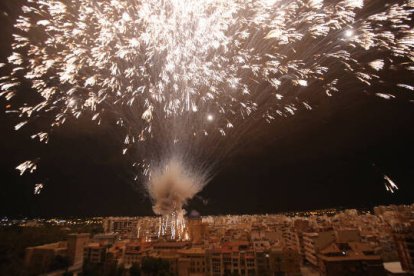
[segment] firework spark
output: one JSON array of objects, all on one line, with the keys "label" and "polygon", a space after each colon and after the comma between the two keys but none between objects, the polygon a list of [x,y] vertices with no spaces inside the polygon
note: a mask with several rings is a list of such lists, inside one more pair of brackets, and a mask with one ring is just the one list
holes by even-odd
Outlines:
[{"label": "firework spark", "polygon": [[27,171],[31,173],[33,173],[37,168],[37,164],[33,161],[29,160],[19,164],[16,168],[18,171],[19,169],[20,175],[22,175]]},{"label": "firework spark", "polygon": [[41,183],[37,183],[39,184],[35,184],[34,190],[34,194],[36,195],[40,194],[42,190],[44,187],[45,186]]},{"label": "firework spark", "polygon": [[398,188],[398,187],[393,180],[386,175],[384,175],[384,180],[385,180],[384,184],[387,191],[393,193],[400,188]]},{"label": "firework spark", "polygon": [[[356,54],[390,51],[388,63],[396,66],[395,57],[403,57],[413,61],[413,29],[409,24],[413,10],[413,1],[390,4],[381,12],[357,19],[357,14],[363,7],[363,1],[348,0],[325,3],[321,1],[236,1],[210,0],[190,1],[172,0],[116,1],[40,1],[30,0],[22,9],[24,14],[17,21],[12,54],[8,60],[13,72],[2,84],[3,94],[9,98],[15,95],[17,86],[26,79],[43,99],[39,104],[20,108],[21,117],[27,119],[15,126],[17,130],[26,123],[28,118],[45,112],[54,114],[52,126],[62,125],[69,116],[78,117],[85,114],[98,121],[108,109],[137,105],[142,121],[142,130],[148,134],[155,115],[162,118],[204,111],[208,105],[223,118],[230,120],[259,112],[264,118],[273,119],[275,115],[295,113],[282,99],[290,96],[289,92],[322,80],[328,94],[336,88],[332,73],[337,77],[342,69],[364,84],[369,85],[378,78],[370,68],[378,71],[390,66],[380,59],[360,63]],[[251,87],[254,82],[267,82],[273,89],[267,92],[275,97],[260,105]]]},{"label": "firework spark", "polygon": [[[323,1],[319,0],[298,0],[294,1],[272,0],[243,1],[239,0],[141,0],[122,1],[116,0],[29,0],[22,8],[23,14],[17,19],[12,53],[7,64],[2,64],[10,73],[1,79],[1,94],[8,100],[12,100],[22,82],[28,83],[42,99],[34,104],[25,103],[16,110],[21,120],[15,127],[16,131],[39,117],[50,118],[51,128],[64,124],[68,118],[85,116],[100,124],[107,113],[117,116],[117,123],[129,130],[124,142],[126,154],[129,145],[163,135],[158,132],[163,121],[170,123],[171,143],[175,144],[189,136],[206,135],[211,131],[223,135],[246,118],[257,117],[270,121],[279,116],[291,116],[302,106],[309,110],[312,106],[301,97],[308,91],[321,90],[330,96],[351,82],[362,90],[372,84],[381,85],[380,74],[388,70],[412,71],[414,58],[414,33],[411,20],[414,8],[414,2],[410,0],[389,3],[372,13],[362,0]],[[413,84],[391,84],[387,93],[372,93],[385,99],[395,98],[394,91],[401,89],[413,90]],[[49,129],[42,129],[31,137],[47,143]],[[32,172],[36,167],[25,162],[17,168],[23,173],[27,168]]]},{"label": "firework spark", "polygon": [[184,216],[184,212],[182,211],[175,211],[171,213],[165,215],[159,218],[159,225],[158,238],[165,238],[169,240],[188,240],[188,233],[186,236],[186,225]]}]

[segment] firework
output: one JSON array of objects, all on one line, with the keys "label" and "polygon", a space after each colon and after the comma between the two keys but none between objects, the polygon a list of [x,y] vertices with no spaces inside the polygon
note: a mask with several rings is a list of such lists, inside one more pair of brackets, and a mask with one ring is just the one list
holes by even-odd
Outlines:
[{"label": "firework", "polygon": [[393,193],[397,190],[399,189],[397,185],[395,184],[393,180],[386,175],[384,175],[384,180],[385,180],[384,184],[387,191]]},{"label": "firework", "polygon": [[37,183],[39,184],[35,184],[34,190],[34,194],[36,195],[40,194],[42,190],[44,187],[45,186],[41,183]]},{"label": "firework", "polygon": [[[414,89],[412,83],[387,83],[380,77],[390,70],[412,72],[414,67],[414,33],[411,20],[414,8],[413,0],[388,3],[374,9],[360,0],[327,1],[317,0],[298,0],[294,1],[268,0],[243,1],[239,0],[144,0],[140,1],[98,0],[54,0],[50,1],[28,0],[15,24],[13,51],[6,64],[0,64],[11,73],[2,78],[1,91],[6,99],[12,101],[22,82],[30,84],[41,100],[19,106],[14,110],[7,108],[8,112],[17,112],[22,120],[15,127],[16,131],[40,117],[50,119],[50,128],[61,126],[69,118],[87,117],[99,123],[108,115],[127,129],[124,153],[135,143],[167,138],[168,148],[191,141],[191,137],[206,136],[210,133],[223,135],[248,118],[261,118],[270,121],[279,116],[294,115],[300,107],[310,109],[311,105],[306,99],[307,92],[322,91],[329,95],[352,86],[364,90],[373,84],[385,90],[372,93],[384,99],[394,99],[400,90],[410,92]],[[31,137],[47,143],[49,129],[42,129]],[[33,171],[36,167],[26,162],[17,167],[22,172],[27,170]],[[166,157],[158,153],[157,161],[161,162]],[[192,196],[185,195],[183,203]],[[180,210],[180,203],[172,209]],[[152,179],[157,177],[156,168]],[[198,187],[191,194],[198,192]]]},{"label": "firework", "polygon": [[171,213],[165,215],[159,218],[159,225],[158,238],[164,238],[168,240],[188,240],[188,235],[186,231],[186,225],[184,217],[184,213],[181,209],[180,211],[175,211]]}]

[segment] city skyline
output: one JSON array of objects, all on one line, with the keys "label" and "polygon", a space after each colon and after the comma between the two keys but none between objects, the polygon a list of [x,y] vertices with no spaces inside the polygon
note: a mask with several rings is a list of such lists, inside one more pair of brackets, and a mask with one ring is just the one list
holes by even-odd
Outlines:
[{"label": "city skyline", "polygon": [[[56,220],[34,220],[10,221],[14,225],[9,227],[21,227],[21,237],[47,229],[53,229],[59,233],[59,229],[65,229],[66,234],[57,237],[44,244],[26,247],[22,263],[24,271],[33,273],[52,272],[58,274],[65,272],[105,275],[125,274],[146,273],[189,276],[214,275],[298,275],[311,276],[362,275],[385,275],[392,274],[411,275],[413,271],[412,239],[413,213],[414,204],[408,205],[377,206],[370,212],[352,209],[299,213],[287,216],[283,215],[200,216],[197,212],[192,212],[186,219],[182,228],[179,224],[169,228],[163,228],[158,217],[109,217],[86,219]],[[21,271],[21,267],[3,265],[0,269]],[[2,220],[3,229],[7,229],[7,221]]]}]

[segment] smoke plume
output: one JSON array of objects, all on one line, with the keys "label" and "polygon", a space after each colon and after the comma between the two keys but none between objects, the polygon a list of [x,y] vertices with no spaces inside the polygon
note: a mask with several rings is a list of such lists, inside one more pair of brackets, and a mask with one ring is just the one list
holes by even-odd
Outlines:
[{"label": "smoke plume", "polygon": [[180,212],[189,199],[202,190],[202,189],[206,183],[206,178],[202,173],[198,173],[184,165],[182,161],[173,158],[152,170],[147,186],[148,191],[153,203],[153,211],[159,215],[167,215],[176,212]]}]

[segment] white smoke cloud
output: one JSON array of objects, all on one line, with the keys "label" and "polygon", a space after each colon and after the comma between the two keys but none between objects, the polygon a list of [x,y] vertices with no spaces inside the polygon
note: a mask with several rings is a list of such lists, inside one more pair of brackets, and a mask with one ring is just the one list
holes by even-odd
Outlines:
[{"label": "white smoke cloud", "polygon": [[185,166],[183,162],[176,158],[171,158],[166,162],[157,167],[152,170],[147,186],[148,192],[153,202],[153,211],[159,215],[167,215],[176,212],[180,212],[189,199],[190,199],[199,192],[200,192],[206,183],[206,177],[201,173],[199,173]]}]

